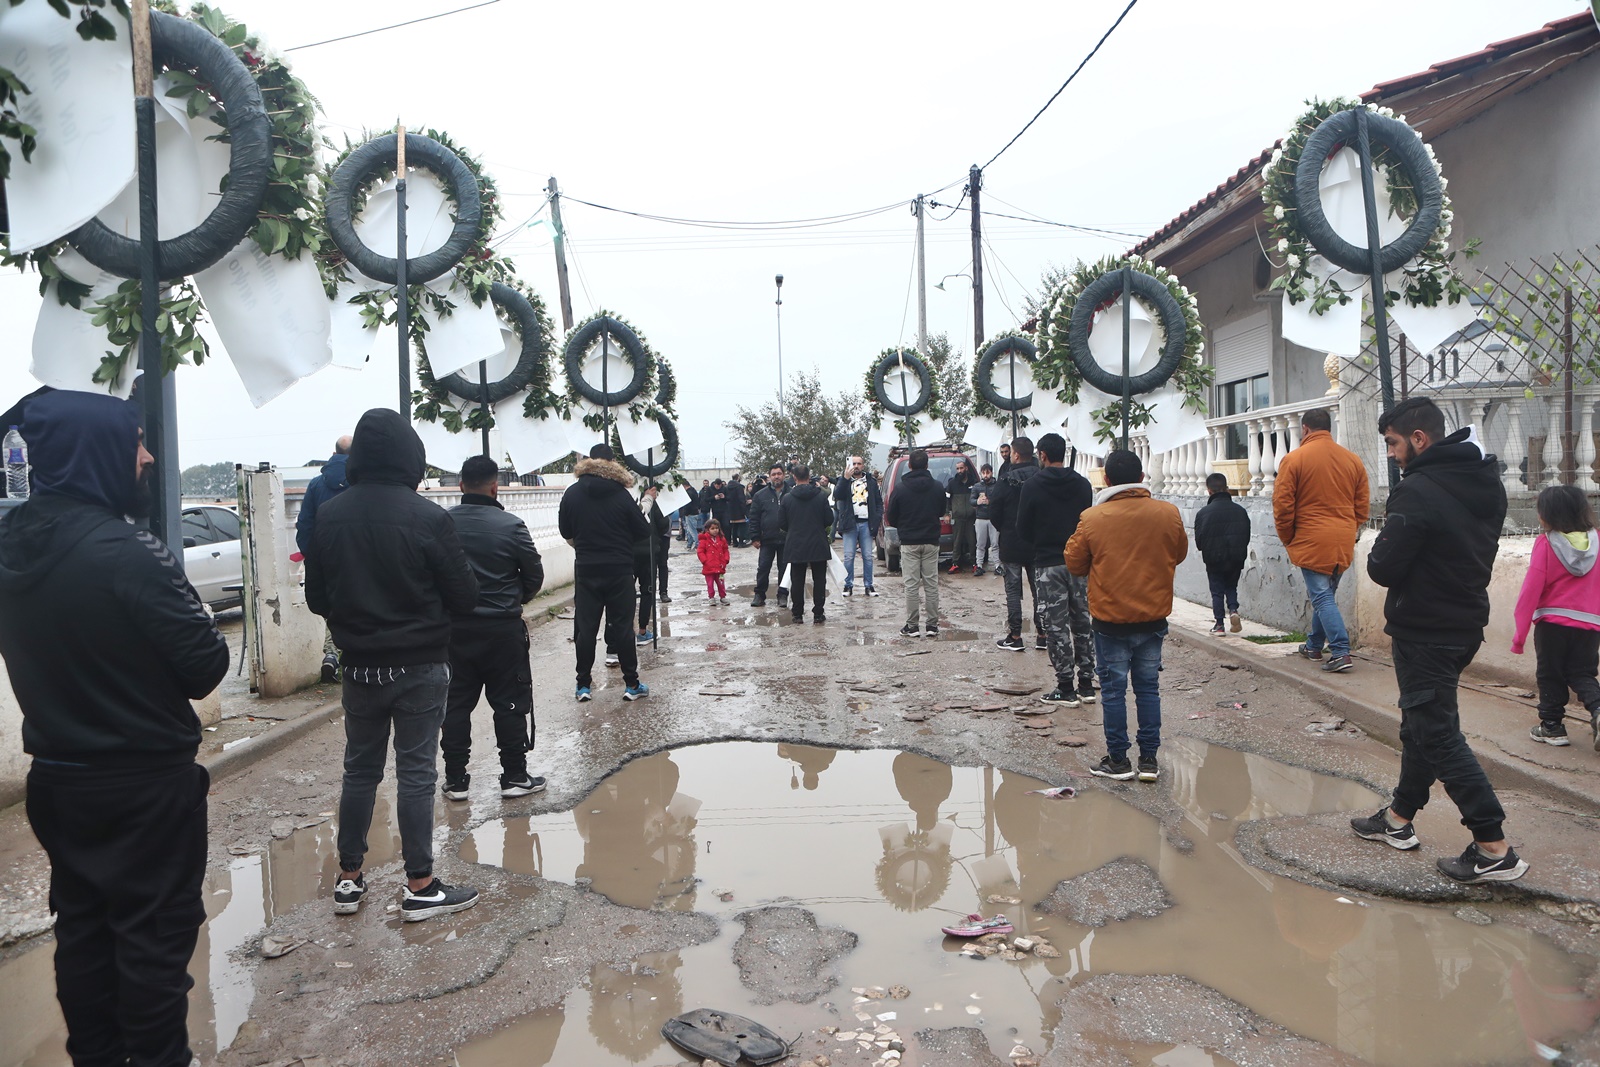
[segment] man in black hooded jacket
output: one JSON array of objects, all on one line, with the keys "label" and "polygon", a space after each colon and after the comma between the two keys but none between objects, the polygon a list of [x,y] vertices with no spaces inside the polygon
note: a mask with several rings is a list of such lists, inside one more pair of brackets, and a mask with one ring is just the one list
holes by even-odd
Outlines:
[{"label": "man in black hooded jacket", "polygon": [[831,557],[828,535],[832,522],[832,510],[827,493],[811,482],[809,468],[801,464],[793,470],[797,485],[782,497],[779,507],[779,520],[784,536],[784,553],[789,569],[792,619],[799,623],[804,615],[806,573],[810,572],[813,589],[813,623],[825,623],[827,564]]},{"label": "man in black hooded jacket", "polygon": [[1401,715],[1402,756],[1398,782],[1388,807],[1350,822],[1357,835],[1407,851],[1420,845],[1411,820],[1427,802],[1435,780],[1442,783],[1474,839],[1460,857],[1436,860],[1439,871],[1460,882],[1511,881],[1521,877],[1529,867],[1508,844],[1503,833],[1504,809],[1460,729],[1457,696],[1460,673],[1474,658],[1490,615],[1488,587],[1508,504],[1497,459],[1484,454],[1467,426],[1446,436],[1443,414],[1432,400],[1418,397],[1403,401],[1382,415],[1379,424],[1389,455],[1405,473],[1388,499],[1385,524],[1368,557],[1368,577],[1388,590],[1385,602],[1386,633],[1391,636]]},{"label": "man in black hooded jacket", "polygon": [[559,533],[575,548],[574,635],[576,662],[576,700],[584,703],[591,699],[596,640],[604,618],[606,649],[618,657],[625,683],[624,700],[635,700],[647,696],[649,691],[639,678],[636,639],[633,629],[635,602],[635,545],[649,536],[650,528],[631,491],[635,479],[607,444],[598,444],[574,467],[578,479],[563,492],[558,515]]},{"label": "man in black hooded jacket", "polygon": [[1239,616],[1238,583],[1248,557],[1251,525],[1248,513],[1234,501],[1225,474],[1213,473],[1207,476],[1208,503],[1197,513],[1194,524],[1194,539],[1206,568],[1212,599],[1214,622],[1211,634],[1224,634],[1224,610],[1234,633],[1241,632],[1242,624]]},{"label": "man in black hooded jacket", "polygon": [[356,913],[367,889],[362,872],[376,791],[382,777],[392,728],[398,789],[397,812],[407,884],[400,917],[410,922],[469,908],[477,902],[475,889],[449,886],[433,876],[433,817],[440,731],[447,704],[452,616],[472,613],[480,591],[448,512],[416,494],[427,467],[422,441],[403,417],[389,409],[372,409],[363,414],[356,427],[347,465],[349,488],[321,506],[306,563],[306,598],[309,609],[325,617],[341,656],[346,745],[338,830],[340,876],[333,893],[335,914]]},{"label": "man in black hooded jacket", "polygon": [[228,671],[229,651],[172,554],[156,537],[124,516],[149,514],[148,475],[154,462],[140,442],[137,410],[126,402],[85,392],[55,391],[29,399],[22,428],[32,461],[32,498],[0,520],[0,646],[23,717],[22,747],[34,757],[27,779],[27,817],[51,864],[50,906],[55,915],[57,995],[67,1029],[67,1050],[75,1063],[188,1064],[191,1060],[186,1023],[191,980],[187,970],[205,914],[201,888],[207,859],[207,771],[195,762],[202,729],[189,701],[209,694]]}]

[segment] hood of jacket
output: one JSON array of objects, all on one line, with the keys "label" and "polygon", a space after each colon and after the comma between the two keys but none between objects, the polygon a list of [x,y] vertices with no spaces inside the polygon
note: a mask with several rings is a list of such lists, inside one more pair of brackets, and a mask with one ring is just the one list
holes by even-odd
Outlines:
[{"label": "hood of jacket", "polygon": [[1600,552],[1600,540],[1596,536],[1596,531],[1589,530],[1587,547],[1583,549],[1576,548],[1565,533],[1554,531],[1548,532],[1545,536],[1550,547],[1564,568],[1574,577],[1583,577],[1593,569]]},{"label": "hood of jacket", "polygon": [[320,469],[320,475],[324,480],[325,489],[331,494],[336,494],[349,486],[348,471],[348,458],[347,454],[335,453]]},{"label": "hood of jacket", "polygon": [[597,478],[617,483],[624,488],[631,490],[634,484],[634,475],[623,465],[617,461],[590,458],[579,460],[574,469],[578,478],[588,477]]},{"label": "hood of jacket", "polygon": [[424,446],[418,434],[397,411],[375,408],[364,413],[357,423],[346,465],[348,484],[392,484],[414,489],[420,484],[426,474],[426,458]]},{"label": "hood of jacket", "polygon": [[103,395],[67,390],[58,390],[32,398],[25,407],[25,422],[19,429],[28,445],[33,493],[41,495],[60,495],[105,508],[121,517],[136,511],[138,503],[137,456],[139,445],[139,409],[132,403]]},{"label": "hood of jacket", "polygon": [[1124,494],[1131,494],[1150,498],[1151,492],[1142,484],[1124,484],[1122,485],[1108,486],[1096,492],[1093,504],[1098,505],[1116,498]]},{"label": "hood of jacket", "polygon": [[823,491],[813,483],[808,482],[795,486],[790,492],[798,501],[809,501],[821,495]]},{"label": "hood of jacket", "polygon": [[1474,518],[1488,519],[1504,512],[1504,493],[1501,487],[1498,460],[1485,454],[1478,442],[1472,427],[1462,427],[1411,459],[1404,472],[1404,477],[1423,475],[1434,480],[1461,503]]},{"label": "hood of jacket", "polygon": [[1034,476],[1043,491],[1059,496],[1072,492],[1075,481],[1082,476],[1064,466],[1041,467]]}]

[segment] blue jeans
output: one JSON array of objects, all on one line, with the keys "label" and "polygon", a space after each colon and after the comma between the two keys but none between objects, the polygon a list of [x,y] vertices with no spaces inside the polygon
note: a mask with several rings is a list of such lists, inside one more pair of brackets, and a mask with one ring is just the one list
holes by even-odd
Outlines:
[{"label": "blue jeans", "polygon": [[1313,651],[1321,651],[1325,644],[1331,656],[1343,656],[1349,653],[1349,638],[1336,601],[1336,596],[1341,574],[1328,575],[1301,568],[1313,610],[1312,624],[1307,636],[1306,646]]},{"label": "blue jeans", "polygon": [[843,564],[847,574],[844,583],[845,590],[853,587],[854,572],[854,560],[859,548],[862,561],[862,574],[865,588],[873,589],[874,545],[867,524],[859,521],[855,527],[842,533],[843,547]]},{"label": "blue jeans", "polygon": [[1100,681],[1104,731],[1108,753],[1114,761],[1124,759],[1128,750],[1126,689],[1130,675],[1137,708],[1137,743],[1141,756],[1154,757],[1160,746],[1161,712],[1159,686],[1162,646],[1168,629],[1164,624],[1159,631],[1126,635],[1110,635],[1095,631],[1097,673]]},{"label": "blue jeans", "polygon": [[704,515],[697,513],[687,515],[682,518],[682,525],[684,530],[687,549],[691,552],[695,551],[701,530],[704,524]]}]

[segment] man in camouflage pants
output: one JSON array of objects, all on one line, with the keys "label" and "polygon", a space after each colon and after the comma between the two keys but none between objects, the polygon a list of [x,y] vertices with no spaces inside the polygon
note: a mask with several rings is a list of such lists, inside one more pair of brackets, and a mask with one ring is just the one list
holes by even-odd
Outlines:
[{"label": "man in camouflage pants", "polygon": [[1093,635],[1087,600],[1087,579],[1069,574],[1064,562],[1063,547],[1077,527],[1082,512],[1092,505],[1093,490],[1085,477],[1065,466],[1065,442],[1060,434],[1044,434],[1037,443],[1039,473],[1022,486],[1018,511],[1018,528],[1027,532],[1035,547],[1033,564],[1037,578],[1036,596],[1046,642],[1057,679],[1056,689],[1040,699],[1070,707],[1095,700]]}]

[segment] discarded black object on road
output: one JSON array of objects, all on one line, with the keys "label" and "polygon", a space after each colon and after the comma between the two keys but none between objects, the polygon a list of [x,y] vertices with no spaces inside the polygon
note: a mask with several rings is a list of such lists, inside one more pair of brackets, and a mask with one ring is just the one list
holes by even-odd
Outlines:
[{"label": "discarded black object on road", "polygon": [[727,1067],[737,1067],[742,1058],[758,1066],[777,1062],[788,1054],[788,1044],[762,1025],[742,1016],[710,1009],[697,1009],[667,1020],[660,1032],[672,1043],[702,1059],[712,1060]]}]

